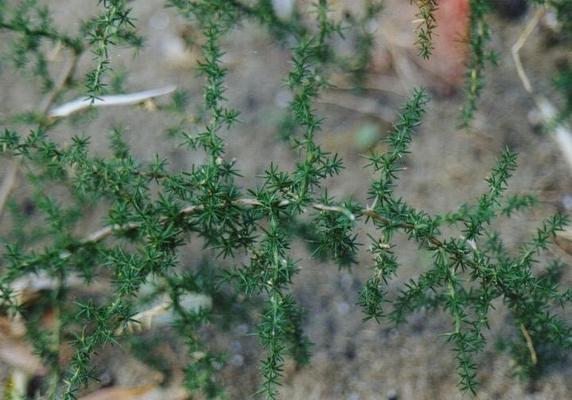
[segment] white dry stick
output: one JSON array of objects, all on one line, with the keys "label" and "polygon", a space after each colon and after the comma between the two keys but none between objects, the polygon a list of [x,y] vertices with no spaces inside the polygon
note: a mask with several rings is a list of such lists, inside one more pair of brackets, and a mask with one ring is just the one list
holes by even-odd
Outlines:
[{"label": "white dry stick", "polygon": [[556,125],[551,129],[553,138],[558,143],[558,147],[563,154],[571,170],[572,170],[572,132],[569,126],[561,120],[558,124],[554,124],[558,115],[557,109],[552,104],[545,96],[536,94],[524,69],[520,57],[520,51],[545,14],[545,8],[539,8],[525,28],[512,48],[513,59],[517,70],[518,75],[526,91],[530,93],[538,109],[545,126],[549,126]]},{"label": "white dry stick", "polygon": [[102,96],[93,100],[86,98],[80,98],[51,109],[48,113],[48,118],[60,118],[68,116],[78,111],[91,107],[115,106],[122,105],[131,105],[138,104],[150,99],[172,93],[176,90],[176,85],[170,85],[165,87],[156,89],[126,94]]},{"label": "white dry stick", "polygon": [[[520,79],[525,89],[532,97],[539,111],[545,126],[555,125],[551,130],[555,139],[569,166],[572,170],[572,133],[568,125],[561,121],[554,125],[558,114],[557,110],[545,96],[536,94],[524,69],[520,57],[520,51],[545,14],[545,8],[539,8],[525,28],[513,46],[512,51],[513,59]],[[521,331],[525,339],[533,365],[537,364],[538,360],[532,339],[524,324],[520,324]]]},{"label": "white dry stick", "polygon": [[[55,290],[60,284],[59,280],[50,276],[45,272],[29,273],[17,279],[10,284],[11,294],[10,300],[0,300],[0,306],[3,306],[11,302],[16,305],[22,305],[41,296],[41,292],[47,290]],[[86,286],[84,281],[79,274],[72,273],[65,278],[64,286],[68,288],[76,288],[81,287],[84,292],[97,294],[105,289],[105,286],[101,284],[94,284]]]},{"label": "white dry stick", "polygon": [[520,35],[516,42],[514,44],[512,48],[512,54],[518,74],[526,91],[532,94],[533,92],[532,86],[524,70],[520,57],[520,51],[542,18],[545,12],[545,8],[541,8],[536,11],[534,15]]},{"label": "white dry stick", "polygon": [[70,58],[69,58],[64,66],[59,78],[52,91],[43,99],[39,108],[42,115],[47,115],[49,109],[51,109],[53,103],[57,97],[62,91],[66,86],[74,74],[77,67],[79,61],[80,55],[73,52]]}]

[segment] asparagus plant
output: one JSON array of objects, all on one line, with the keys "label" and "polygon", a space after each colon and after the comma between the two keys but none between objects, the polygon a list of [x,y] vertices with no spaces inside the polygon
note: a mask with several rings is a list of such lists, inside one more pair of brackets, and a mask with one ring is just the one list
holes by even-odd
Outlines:
[{"label": "asparagus plant", "polygon": [[[204,79],[203,108],[198,131],[182,126],[173,132],[188,150],[206,156],[187,171],[173,172],[161,153],[151,163],[137,160],[124,140],[121,128],[112,130],[107,157],[92,155],[89,137],[78,135],[64,146],[51,136],[64,114],[51,113],[55,101],[78,84],[75,80],[78,57],[90,51],[93,64],[83,83],[84,98],[93,106],[107,100],[111,46],[128,45],[137,49],[144,45],[127,0],[99,0],[100,14],[85,22],[79,34],[70,36],[52,22],[48,8],[33,0],[16,3],[0,2],[0,29],[5,32],[18,68],[35,62],[32,74],[40,78],[47,98],[28,118],[36,126],[28,133],[7,123],[0,137],[0,152],[18,168],[25,166],[26,178],[33,189],[33,203],[44,216],[44,223],[29,219],[14,202],[0,203],[9,212],[3,217],[10,227],[0,263],[0,304],[3,314],[24,322],[28,340],[49,370],[41,395],[48,399],[75,399],[93,377],[92,356],[104,346],[126,341],[134,325],[168,308],[177,315],[173,327],[183,339],[189,354],[184,383],[191,392],[201,391],[209,398],[224,397],[224,389],[216,378],[222,357],[210,351],[198,329],[212,318],[210,301],[192,306],[193,295],[204,294],[216,304],[232,302],[233,295],[262,299],[256,334],[265,354],[260,364],[261,378],[258,394],[269,399],[277,399],[286,357],[292,357],[301,366],[309,361],[312,347],[304,331],[304,312],[292,293],[292,282],[301,265],[290,249],[297,233],[291,227],[304,221],[309,228],[316,253],[347,267],[355,263],[363,242],[372,259],[371,274],[358,295],[366,321],[403,323],[409,314],[422,309],[442,309],[450,316],[451,328],[445,335],[457,360],[460,389],[477,394],[477,363],[485,345],[490,316],[499,300],[507,306],[516,336],[507,344],[523,372],[532,373],[557,353],[572,349],[572,328],[555,308],[570,306],[572,291],[558,285],[564,266],[558,259],[538,271],[539,256],[568,221],[568,216],[558,213],[548,218],[516,253],[507,248],[492,223],[536,204],[531,195],[504,195],[517,165],[517,154],[504,148],[486,181],[489,189],[478,198],[449,213],[434,215],[410,205],[394,191],[416,130],[422,123],[429,97],[425,89],[414,89],[387,136],[387,151],[367,155],[365,165],[372,175],[367,204],[330,197],[326,185],[327,178],[344,174],[341,158],[324,150],[316,140],[323,122],[314,105],[328,81],[328,72],[335,63],[356,73],[356,83],[369,61],[372,36],[363,26],[383,9],[371,0],[363,21],[352,21],[359,35],[357,63],[341,62],[330,44],[336,36],[345,34],[345,27],[330,18],[327,0],[315,4],[315,24],[298,15],[287,21],[277,16],[270,1],[242,2],[238,0],[169,0],[166,4],[197,27],[202,35],[202,56],[197,68]],[[299,159],[291,171],[269,162],[257,186],[246,188],[236,183],[241,171],[226,155],[223,133],[239,123],[239,111],[227,105],[225,95],[227,70],[222,60],[222,41],[246,17],[267,27],[278,41],[293,43],[291,65],[285,84],[293,95],[288,110],[300,133],[291,138]],[[487,21],[488,0],[470,0],[466,104],[461,115],[464,126],[471,123],[483,85],[483,70],[494,57],[489,47],[491,31]],[[387,295],[393,278],[399,274],[399,261],[394,252],[394,236],[400,232],[432,258],[430,267],[402,287],[396,299]],[[419,8],[418,45],[421,56],[430,58],[437,1],[414,1]],[[50,294],[31,308],[16,284],[32,276],[43,276],[55,282]],[[190,268],[179,257],[183,245],[201,240],[208,254],[216,255],[220,263],[208,268]],[[69,50],[70,62],[58,79],[51,77],[44,44],[58,44]],[[111,279],[113,290],[103,298],[84,296],[73,301],[69,295],[74,279],[89,287],[101,279]],[[85,211],[104,204],[106,211],[99,230],[78,234]],[[533,1],[555,9],[566,30],[571,25],[569,1]],[[52,309],[58,322],[46,330],[41,325],[41,312]],[[570,98],[569,71],[555,81]],[[174,93],[175,108],[185,103],[184,93]],[[137,312],[135,308],[148,300],[149,312]],[[71,345],[72,355],[66,359],[61,352],[65,345]],[[373,226],[375,233],[362,237],[365,225]],[[150,301],[162,296],[168,300],[157,307]],[[152,295],[144,295],[142,289],[152,283]],[[53,185],[63,186],[65,193],[50,191]]]}]

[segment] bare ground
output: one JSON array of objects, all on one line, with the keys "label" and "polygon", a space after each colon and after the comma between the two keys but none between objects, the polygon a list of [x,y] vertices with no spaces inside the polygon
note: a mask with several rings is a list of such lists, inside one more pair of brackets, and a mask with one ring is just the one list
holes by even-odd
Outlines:
[{"label": "bare ground", "polygon": [[[358,290],[367,277],[371,263],[366,253],[360,256],[360,263],[349,272],[311,258],[302,243],[296,243],[294,252],[302,258],[302,270],[294,284],[294,296],[308,311],[304,325],[314,345],[312,362],[301,370],[287,364],[281,399],[444,399],[471,398],[458,393],[454,355],[441,334],[449,331],[451,323],[445,314],[415,314],[401,327],[362,321],[363,315],[356,304]],[[398,191],[413,205],[434,213],[450,210],[480,194],[485,189],[484,179],[505,145],[519,152],[519,170],[512,182],[511,191],[537,194],[542,201],[534,212],[515,217],[517,222],[500,226],[508,243],[515,247],[529,237],[537,223],[556,209],[565,207],[564,199],[572,192],[571,173],[555,142],[528,122],[534,105],[517,76],[509,51],[523,26],[523,20],[510,22],[493,18],[493,46],[502,54],[498,66],[487,71],[487,86],[473,127],[467,131],[455,129],[463,94],[444,96],[435,93],[422,128],[413,143],[412,154],[401,179]],[[285,89],[280,85],[289,68],[289,49],[277,45],[263,29],[246,23],[227,40],[225,60],[231,70],[228,81],[228,101],[242,112],[241,123],[228,134],[229,157],[236,157],[246,186],[251,186],[271,160],[287,168],[297,160],[286,144],[277,140],[276,125],[284,113]],[[369,172],[363,168],[359,135],[367,125],[384,135],[401,103],[407,99],[406,85],[390,66],[370,76],[366,86],[372,88],[359,95],[336,89],[325,94],[316,108],[326,119],[320,139],[328,150],[341,153],[347,170],[330,184],[331,195],[365,201]],[[132,3],[139,23],[150,45],[134,59],[128,51],[117,51],[113,60],[115,69],[129,71],[125,86],[130,92],[174,83],[189,91],[193,110],[201,102],[201,79],[196,76],[193,53],[179,59],[177,50],[169,51],[185,24],[157,1]],[[128,141],[140,160],[151,160],[156,152],[168,158],[172,169],[186,169],[199,158],[166,139],[165,128],[175,124],[171,116],[134,107],[100,111],[97,118],[63,123],[50,133],[64,140],[80,132],[91,135],[93,152],[105,154],[109,129],[120,123],[125,129]],[[511,359],[494,351],[494,336],[507,334],[503,304],[498,304],[498,310],[492,317],[491,344],[479,362],[481,387],[478,399],[572,399],[572,367],[568,364],[555,367],[533,385],[511,378]],[[217,334],[208,327],[206,335],[214,334],[214,347],[228,351],[229,362],[220,373],[231,399],[248,398],[256,389],[260,350],[252,334],[255,328],[251,323],[232,323],[227,332]],[[570,52],[558,43],[549,46],[549,32],[538,31],[523,50],[523,60],[537,89],[553,97],[550,80],[558,64],[570,60]],[[156,372],[122,350],[106,349],[99,358],[99,369],[117,386],[131,386],[157,381]],[[7,65],[1,75],[0,117],[35,108],[38,94],[28,80],[17,78]],[[395,295],[404,281],[421,273],[431,261],[399,237],[401,272],[392,285],[391,295]],[[93,12],[93,6],[77,7],[77,0],[60,0],[54,17],[73,31],[79,27],[74,21]],[[178,362],[177,349],[167,343],[159,347],[176,366]],[[98,211],[84,234],[101,225]],[[550,252],[570,262],[569,256],[554,247]],[[572,275],[567,271],[562,282],[570,287]],[[189,249],[189,265],[199,258]],[[17,196],[26,197],[26,186],[19,188]],[[79,64],[83,72],[89,61],[88,57]],[[422,70],[418,70],[420,83],[424,81]],[[363,229],[360,241],[368,242]],[[59,55],[56,62],[63,62],[65,56]]]}]

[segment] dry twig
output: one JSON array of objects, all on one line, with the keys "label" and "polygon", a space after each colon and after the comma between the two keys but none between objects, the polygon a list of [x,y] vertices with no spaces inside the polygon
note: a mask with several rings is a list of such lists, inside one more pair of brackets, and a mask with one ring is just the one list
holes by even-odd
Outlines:
[{"label": "dry twig", "polygon": [[513,59],[517,70],[518,75],[526,91],[532,96],[543,122],[545,126],[550,127],[554,134],[553,137],[564,156],[570,168],[572,169],[572,132],[567,124],[561,121],[554,125],[558,115],[556,107],[544,96],[535,92],[525,71],[519,53],[541,20],[545,13],[545,8],[539,8],[520,35],[512,48]]},{"label": "dry twig", "polygon": [[[64,67],[64,68],[57,82],[52,90],[43,99],[38,107],[40,115],[46,117],[48,112],[56,98],[61,93],[72,78],[77,66],[81,53],[71,52],[71,55]],[[0,217],[1,217],[6,203],[10,195],[13,191],[17,182],[17,174],[20,168],[20,159],[14,159],[8,168],[7,174],[0,188]]]},{"label": "dry twig", "polygon": [[[86,236],[80,243],[82,245],[86,245],[95,244],[104,240],[110,236],[115,232],[123,232],[139,228],[141,224],[135,223],[130,223],[123,225],[113,225],[104,227]],[[318,203],[313,203],[310,207],[319,211],[328,211],[341,213],[345,215],[351,220],[355,220],[355,216],[348,210],[342,207],[336,206],[329,206]],[[247,207],[259,207],[263,205],[258,199],[244,198],[233,201],[233,205]],[[203,210],[203,206],[196,206],[192,205],[181,209],[179,213],[181,215],[190,215]],[[292,203],[288,200],[282,200],[275,205],[281,207],[285,207]],[[71,252],[65,251],[60,254],[60,259],[65,259],[71,256]]]},{"label": "dry twig", "polygon": [[40,106],[40,110],[41,114],[45,116],[48,112],[48,110],[52,107],[53,103],[57,97],[71,80],[75,72],[81,54],[73,52],[65,65],[61,75],[53,90],[43,99]]},{"label": "dry twig", "polygon": [[20,160],[16,159],[11,161],[8,167],[7,173],[0,187],[0,217],[2,216],[6,203],[9,197],[13,191],[16,185],[17,178],[17,174],[19,169],[19,161]]},{"label": "dry twig", "polygon": [[49,111],[48,116],[50,118],[62,118],[84,109],[92,107],[112,106],[125,105],[132,105],[141,103],[149,99],[169,94],[176,90],[176,86],[172,85],[151,90],[136,92],[127,94],[102,96],[93,100],[84,97],[76,99],[55,108]]},{"label": "dry twig", "polygon": [[533,92],[533,88],[523,67],[520,56],[520,52],[523,47],[530,36],[544,15],[545,13],[545,8],[541,8],[536,11],[534,15],[520,35],[516,42],[514,44],[512,48],[512,54],[518,74],[526,91],[532,94]]},{"label": "dry twig", "polygon": [[532,364],[536,365],[538,361],[537,355],[531,338],[529,333],[524,324],[520,324],[521,331],[525,339],[531,358]]}]

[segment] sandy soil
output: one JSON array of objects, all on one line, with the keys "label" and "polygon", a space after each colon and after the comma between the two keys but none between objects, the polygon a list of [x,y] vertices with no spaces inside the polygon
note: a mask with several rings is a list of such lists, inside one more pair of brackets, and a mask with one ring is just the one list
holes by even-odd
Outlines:
[{"label": "sandy soil", "polygon": [[[349,272],[311,258],[302,243],[296,243],[295,252],[301,259],[302,270],[294,284],[294,296],[308,311],[304,326],[314,344],[311,364],[300,370],[288,363],[281,399],[405,400],[470,398],[459,394],[452,351],[440,335],[451,327],[446,314],[415,314],[401,327],[362,322],[362,313],[356,304],[358,290],[367,277],[370,264],[367,254],[360,255],[360,263]],[[523,26],[524,20],[508,21],[493,17],[493,45],[501,55],[498,67],[488,69],[486,90],[473,127],[466,132],[455,129],[462,93],[445,96],[435,93],[427,117],[412,146],[412,155],[400,180],[399,192],[413,205],[434,213],[450,210],[474,198],[485,189],[484,179],[505,145],[519,152],[520,167],[512,182],[511,191],[537,194],[542,201],[537,209],[499,227],[512,247],[527,239],[538,222],[564,204],[572,189],[571,172],[552,137],[541,133],[528,120],[534,104],[520,84],[509,51]],[[279,141],[276,126],[284,114],[287,95],[280,81],[288,72],[289,50],[278,46],[263,29],[246,23],[227,40],[225,60],[230,69],[228,97],[230,103],[242,112],[241,123],[227,135],[228,157],[236,157],[246,187],[256,183],[256,177],[272,160],[286,167],[294,165],[295,156],[284,142]],[[384,135],[411,85],[389,64],[383,68],[383,55],[390,56],[381,41],[376,54],[382,66],[368,77],[368,90],[358,96],[342,89],[327,92],[316,107],[326,119],[320,140],[328,150],[341,153],[347,168],[341,177],[330,182],[330,194],[365,201],[369,172],[365,170],[358,136],[367,128]],[[201,100],[201,79],[196,76],[194,53],[183,54],[176,48],[186,25],[170,11],[162,9],[160,1],[133,2],[133,9],[149,45],[134,59],[129,51],[117,50],[112,58],[115,69],[129,71],[124,87],[129,91],[142,90],[173,83],[188,90],[193,111]],[[110,128],[118,124],[124,127],[129,144],[140,160],[151,160],[156,152],[168,158],[172,169],[184,169],[201,159],[166,139],[165,129],[176,124],[172,115],[135,108],[101,110],[96,119],[89,116],[59,125],[51,134],[63,141],[79,131],[91,136],[93,152],[104,154]],[[572,399],[572,364],[558,366],[532,385],[512,379],[509,357],[493,352],[494,336],[505,334],[503,305],[498,303],[498,311],[492,318],[491,344],[479,362],[482,387],[478,399]],[[246,399],[256,390],[260,350],[250,334],[255,330],[253,323],[231,322],[228,330],[215,335],[214,346],[229,351],[229,364],[220,373],[231,399]],[[571,61],[569,49],[558,43],[550,44],[548,31],[540,30],[532,37],[523,52],[523,60],[537,89],[557,101],[549,83],[558,64]],[[118,387],[154,382],[156,372],[122,351],[102,354],[98,366]],[[38,93],[27,79],[16,77],[7,65],[0,74],[0,117],[36,108]],[[425,270],[430,260],[399,237],[401,272],[392,284],[391,296],[396,294],[403,282]],[[78,29],[77,19],[91,14],[94,5],[76,6],[77,0],[58,0],[55,18],[73,32]],[[408,64],[420,84],[428,79],[410,58],[414,50],[402,49],[393,56]],[[96,217],[84,227],[87,233],[102,223]],[[175,364],[177,351],[164,344],[164,348]],[[569,262],[569,256],[554,248],[551,252]],[[566,272],[563,284],[570,286],[572,274]],[[80,71],[85,71],[90,56],[80,62]],[[22,186],[17,193],[23,199],[27,189]],[[58,55],[55,68],[64,61],[64,55]],[[387,15],[377,23],[384,27]],[[361,242],[368,240],[362,230]],[[191,251],[190,260],[199,258]]]}]

